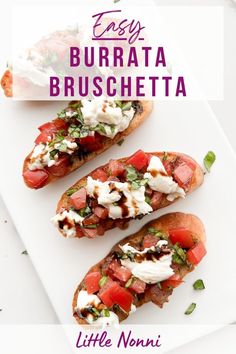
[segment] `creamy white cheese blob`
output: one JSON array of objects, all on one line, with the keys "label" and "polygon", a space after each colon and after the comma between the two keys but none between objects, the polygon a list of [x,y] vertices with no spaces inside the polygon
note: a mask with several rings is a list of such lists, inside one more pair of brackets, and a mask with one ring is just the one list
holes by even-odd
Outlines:
[{"label": "creamy white cheese blob", "polygon": [[[30,161],[28,166],[30,170],[41,169],[45,167],[46,166],[50,167],[54,165],[58,159],[58,154],[55,154],[53,157],[49,154],[55,149],[57,149],[64,152],[68,154],[71,154],[77,149],[78,145],[74,142],[70,141],[70,140],[65,138],[59,143],[52,145],[47,142],[46,144],[42,143],[36,145],[30,157]],[[61,150],[61,147],[63,147],[63,150]]]},{"label": "creamy white cheese blob", "polygon": [[[171,267],[172,259],[172,252],[170,254],[162,256],[159,260],[144,260],[140,263],[127,259],[121,260],[121,264],[130,270],[134,276],[138,278],[148,284],[153,284],[167,279],[175,273]],[[156,245],[149,248],[145,248],[143,251],[139,251],[128,244],[128,243],[120,247],[124,253],[143,254],[147,253],[149,251],[154,251],[156,246],[160,248],[168,244],[167,240],[159,240]]]},{"label": "creamy white cheese blob", "polygon": [[148,180],[148,184],[151,189],[162,193],[167,194],[167,200],[172,201],[178,197],[184,198],[185,196],[185,191],[174,181],[172,177],[168,175],[163,165],[161,159],[156,156],[152,156],[149,163],[147,170],[148,171],[144,174],[144,178]]},{"label": "creamy white cheese blob", "polygon": [[76,225],[74,224],[82,224],[84,218],[82,217],[77,213],[72,210],[66,211],[68,210],[64,210],[64,211],[55,215],[51,220],[54,225],[58,227],[59,227],[59,222],[67,220],[66,221],[65,225],[63,227],[62,231],[65,237],[69,238],[71,237],[75,237],[76,235]]},{"label": "creamy white cheese blob", "polygon": [[92,325],[93,324],[99,327],[102,327],[103,329],[108,326],[112,326],[117,327],[119,324],[119,319],[117,315],[112,311],[109,311],[109,316],[104,316],[100,317],[94,321],[93,319]]},{"label": "creamy white cheese blob", "polygon": [[106,136],[110,138],[114,138],[117,133],[125,130],[129,125],[134,116],[135,111],[132,107],[128,110],[122,111],[122,109],[116,106],[115,102],[111,100],[107,101],[99,99],[95,99],[90,101],[88,100],[82,100],[82,105],[81,109],[83,116],[85,126],[86,125],[93,128],[97,126],[100,123],[104,123],[105,132],[100,131],[99,133]]},{"label": "creamy white cheese blob", "polygon": [[[98,203],[108,209],[109,217],[113,219],[134,217],[138,215],[144,215],[149,213],[153,210],[151,206],[145,201],[145,187],[143,186],[135,190],[132,190],[130,184],[126,182],[122,183],[123,182],[110,181],[102,182],[95,180],[90,175],[87,179],[87,184],[86,188],[88,193],[90,197],[97,197]],[[120,201],[122,193],[126,200],[121,207],[113,204]],[[123,215],[123,211],[125,208],[125,215]]]}]

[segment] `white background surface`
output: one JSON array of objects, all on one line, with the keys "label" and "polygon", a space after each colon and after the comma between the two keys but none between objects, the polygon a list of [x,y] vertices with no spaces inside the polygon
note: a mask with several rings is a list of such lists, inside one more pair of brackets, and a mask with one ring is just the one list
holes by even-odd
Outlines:
[{"label": "white background surface", "polygon": [[[0,323],[56,323],[57,319],[37,276],[30,262],[29,257],[21,254],[24,248],[12,224],[9,216],[3,204],[0,202],[0,277],[1,281],[0,300],[0,308],[4,309],[0,312]],[[236,52],[236,42],[235,38],[236,30],[236,9],[231,6],[229,1],[224,1],[226,5],[225,10],[225,51],[226,55],[225,60],[225,100],[222,102],[210,102],[211,105],[218,119],[226,133],[233,147],[236,151],[236,125],[235,121],[236,101],[236,68],[235,64]],[[232,329],[227,329],[198,340],[193,344],[186,345],[185,348],[173,351],[173,353],[195,353],[206,350],[207,346],[211,343],[211,348],[224,348],[224,353],[230,353],[230,342],[233,338]],[[206,3],[222,3],[223,1],[209,1]],[[193,3],[202,3],[196,1]]]}]

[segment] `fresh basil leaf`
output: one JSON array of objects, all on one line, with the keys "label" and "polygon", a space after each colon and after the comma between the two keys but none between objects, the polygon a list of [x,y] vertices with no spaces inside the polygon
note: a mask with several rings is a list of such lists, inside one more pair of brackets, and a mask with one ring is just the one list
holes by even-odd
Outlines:
[{"label": "fresh basil leaf", "polygon": [[208,152],[204,158],[204,165],[208,173],[210,172],[211,168],[214,163],[216,159],[216,156],[214,152],[212,151],[208,151]]},{"label": "fresh basil leaf", "polygon": [[116,100],[114,101],[116,105],[117,106],[121,108],[122,108],[122,101],[120,100]]},{"label": "fresh basil leaf", "polygon": [[140,185],[138,181],[133,181],[131,184],[131,188],[135,190],[136,190],[140,188]]},{"label": "fresh basil leaf", "polygon": [[201,290],[205,289],[205,287],[204,283],[202,279],[199,279],[195,281],[193,285],[193,288],[196,290]]},{"label": "fresh basil leaf", "polygon": [[151,202],[151,199],[147,196],[145,196],[145,202],[149,204],[150,206]]},{"label": "fresh basil leaf", "polygon": [[[91,215],[91,210],[89,206],[86,206],[86,207],[79,210],[78,212],[81,217],[85,217],[89,215],[90,213]],[[93,226],[92,224],[91,226]]]},{"label": "fresh basil leaf", "polygon": [[166,152],[164,152],[164,154],[162,158],[162,161],[166,161],[168,158],[168,153]]},{"label": "fresh basil leaf", "polygon": [[163,238],[165,239],[164,234],[162,231],[156,229],[156,228],[151,227],[147,229],[148,233],[155,235],[156,237]]},{"label": "fresh basil leaf", "polygon": [[91,225],[86,225],[80,226],[83,228],[92,229],[96,229],[97,228],[97,224],[89,224]]},{"label": "fresh basil leaf", "polygon": [[112,125],[109,125],[111,130],[111,133],[114,133],[115,131],[116,126],[114,124],[110,124]]},{"label": "fresh basil leaf", "polygon": [[103,317],[110,317],[110,311],[107,309],[103,309],[102,312],[101,311]]},{"label": "fresh basil leaf", "polygon": [[132,106],[132,102],[129,101],[129,102],[124,103],[122,106],[122,111],[130,110],[130,109]]},{"label": "fresh basil leaf", "polygon": [[189,315],[193,313],[192,312],[195,310],[196,306],[196,303],[191,303],[185,312],[185,315]]},{"label": "fresh basil leaf", "polygon": [[99,285],[101,288],[104,284],[105,286],[105,284],[107,281],[108,277],[106,276],[102,276],[102,277],[99,281]]},{"label": "fresh basil leaf", "polygon": [[181,264],[185,264],[186,262],[186,251],[180,247],[179,248],[178,244],[176,244],[173,246],[174,254],[172,256],[172,260],[174,263]]},{"label": "fresh basil leaf", "polygon": [[137,179],[138,178],[138,174],[135,168],[131,166],[126,166],[125,168],[127,172],[126,177],[127,180],[131,182]]},{"label": "fresh basil leaf", "polygon": [[66,195],[69,196],[73,195],[74,193],[78,191],[78,188],[71,188],[66,191]]},{"label": "fresh basil leaf", "polygon": [[49,155],[50,153],[50,159],[54,159],[56,155],[58,152],[58,151],[59,150],[55,149],[51,151],[50,151]]},{"label": "fresh basil leaf", "polygon": [[126,282],[125,287],[125,288],[129,288],[133,282],[133,278],[132,277]]}]

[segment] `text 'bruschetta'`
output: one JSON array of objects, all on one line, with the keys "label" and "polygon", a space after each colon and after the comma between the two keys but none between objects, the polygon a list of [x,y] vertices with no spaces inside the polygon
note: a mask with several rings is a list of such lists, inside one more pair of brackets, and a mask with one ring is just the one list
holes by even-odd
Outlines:
[{"label": "text 'bruschetta'", "polygon": [[63,194],[58,204],[56,214],[51,220],[58,228],[61,233],[66,237],[86,237],[93,238],[104,234],[106,230],[116,227],[125,228],[129,220],[136,218],[140,218],[156,210],[164,207],[185,196],[201,185],[204,176],[201,167],[191,158],[185,154],[169,152],[164,152],[146,153],[140,150],[130,157],[117,160],[112,160],[107,164],[98,168],[80,180]]},{"label": "text 'bruschetta'", "polygon": [[57,118],[50,122],[46,123],[39,127],[40,134],[35,141],[35,146],[33,150],[25,159],[23,169],[23,177],[25,182],[28,187],[36,189],[40,188],[53,181],[68,174],[78,168],[86,162],[92,159],[128,135],[142,123],[148,116],[152,109],[152,101],[122,101],[95,99],[71,102],[68,107],[60,112]]},{"label": "text 'bruschetta'", "polygon": [[174,288],[180,285],[183,281],[184,276],[193,270],[206,254],[205,241],[205,233],[203,223],[195,216],[190,214],[176,213],[170,213],[150,222],[139,231],[117,243],[106,257],[90,269],[76,290],[73,300],[73,315],[79,324],[90,324],[101,326],[116,324],[125,319],[140,306],[150,301],[162,308],[164,304],[172,293]]}]

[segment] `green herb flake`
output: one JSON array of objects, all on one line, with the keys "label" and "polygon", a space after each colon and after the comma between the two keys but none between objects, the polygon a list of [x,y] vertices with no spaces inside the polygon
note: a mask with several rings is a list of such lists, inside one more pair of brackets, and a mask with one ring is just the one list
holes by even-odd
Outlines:
[{"label": "green herb flake", "polygon": [[132,277],[126,282],[125,287],[125,288],[129,288],[133,282],[133,278]]},{"label": "green herb flake", "polygon": [[122,106],[122,111],[130,110],[130,109],[132,106],[132,102],[129,101],[129,102],[124,103]]},{"label": "green herb flake", "polygon": [[100,315],[100,313],[96,308],[92,307],[91,310],[92,314],[93,312],[98,318]]},{"label": "green herb flake", "polygon": [[120,146],[124,143],[124,139],[122,139],[116,143],[118,144],[116,145]]},{"label": "green herb flake", "polygon": [[89,225],[82,225],[84,226],[81,225],[82,228],[93,229],[95,229],[99,226],[96,224],[91,224]]},{"label": "green herb flake", "polygon": [[214,163],[216,159],[216,156],[214,152],[212,151],[208,151],[208,152],[204,158],[204,165],[206,169],[207,172],[209,173],[211,169],[211,168]]},{"label": "green herb flake", "polygon": [[162,159],[162,161],[166,161],[168,158],[168,153],[166,152],[164,152]]},{"label": "green herb flake", "polygon": [[186,262],[186,251],[180,247],[179,248],[178,244],[176,244],[173,246],[174,254],[172,256],[172,261],[177,264],[185,264]]},{"label": "green herb flake", "polygon": [[110,317],[110,311],[107,309],[103,309],[102,312],[102,316],[105,317]]},{"label": "green herb flake", "polygon": [[86,206],[86,207],[79,210],[79,212],[78,212],[81,217],[85,217],[89,215],[90,213],[91,215],[91,208],[88,206]]},{"label": "green herb flake", "polygon": [[138,174],[135,168],[131,166],[126,166],[125,168],[127,172],[126,176],[127,180],[131,182],[136,180],[138,178]]},{"label": "green herb flake", "polygon": [[108,277],[106,276],[102,276],[102,277],[99,281],[99,285],[100,287],[104,286],[107,281]]},{"label": "green herb flake", "polygon": [[196,306],[196,303],[191,303],[187,309],[184,314],[187,315],[193,314],[191,313],[195,310]]},{"label": "green herb flake", "polygon": [[150,205],[151,203],[151,199],[147,196],[145,196],[145,202]]},{"label": "green herb flake", "polygon": [[73,195],[74,193],[78,191],[78,188],[71,188],[66,191],[66,195],[69,196]]},{"label": "green herb flake", "polygon": [[28,254],[27,250],[25,250],[20,253],[23,255],[28,255]]},{"label": "green herb flake", "polygon": [[201,290],[205,289],[205,287],[204,283],[202,279],[199,279],[195,281],[193,285],[193,288],[196,290]]},{"label": "green herb flake", "polygon": [[120,100],[116,100],[114,101],[116,105],[116,106],[122,108],[122,101]]},{"label": "green herb flake", "polygon": [[151,227],[147,229],[148,233],[152,234],[157,237],[162,238],[166,239],[165,238],[165,236],[163,232],[159,230],[158,230],[155,228]]},{"label": "green herb flake", "polygon": [[120,1],[121,0],[113,0],[115,4],[116,3]]}]

